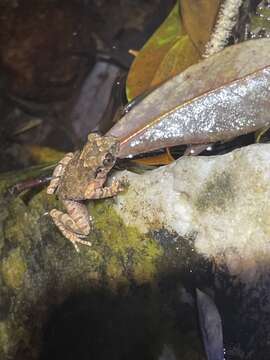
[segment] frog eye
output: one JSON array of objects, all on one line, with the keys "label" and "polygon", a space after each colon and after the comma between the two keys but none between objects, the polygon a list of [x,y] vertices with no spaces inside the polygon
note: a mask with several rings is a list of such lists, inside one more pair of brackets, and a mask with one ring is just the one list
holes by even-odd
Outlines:
[{"label": "frog eye", "polygon": [[102,173],[104,169],[102,167],[98,167],[96,170],[96,177],[97,175]]},{"label": "frog eye", "polygon": [[105,156],[104,160],[103,161],[103,165],[105,166],[109,166],[113,164],[115,160],[114,156],[110,153],[107,153]]}]

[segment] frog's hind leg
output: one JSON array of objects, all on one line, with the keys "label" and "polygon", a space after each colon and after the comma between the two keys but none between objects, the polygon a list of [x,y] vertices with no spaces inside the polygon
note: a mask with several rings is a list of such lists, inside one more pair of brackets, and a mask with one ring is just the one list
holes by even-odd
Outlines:
[{"label": "frog's hind leg", "polygon": [[52,175],[52,179],[50,182],[50,183],[47,188],[47,194],[53,194],[58,186],[60,178],[64,173],[66,167],[70,160],[73,158],[74,154],[72,152],[66,154],[63,159],[60,160],[60,161],[55,168]]},{"label": "frog's hind leg", "polygon": [[87,208],[84,204],[75,201],[67,200],[63,201],[68,213],[65,213],[56,209],[51,210],[50,214],[54,222],[59,229],[65,237],[71,241],[75,248],[78,253],[79,251],[78,244],[83,244],[91,247],[91,242],[81,240],[81,238],[85,238],[89,233],[91,228],[91,224],[90,219]]}]

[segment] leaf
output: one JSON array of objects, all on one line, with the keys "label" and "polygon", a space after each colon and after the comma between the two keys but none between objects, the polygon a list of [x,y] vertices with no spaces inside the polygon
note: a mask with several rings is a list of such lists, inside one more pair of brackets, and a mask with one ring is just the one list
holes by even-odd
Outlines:
[{"label": "leaf", "polygon": [[177,3],[167,18],[163,23],[147,42],[137,56],[134,61],[129,72],[127,80],[127,86],[126,90],[128,99],[130,100],[141,94],[150,88],[154,87],[164,81],[176,74],[182,71],[192,64],[198,61],[200,56],[196,48],[181,26],[178,5]]},{"label": "leaf", "polygon": [[269,101],[270,91],[270,39],[260,39],[247,41],[227,48],[214,55],[187,69],[182,73],[169,80],[154,90],[144,98],[123,117],[107,134],[120,138],[121,145],[119,157],[152,151],[160,148],[184,144],[203,144],[227,140],[240,135],[257,130],[270,124],[270,105]]},{"label": "leaf", "polygon": [[218,12],[222,0],[180,0],[180,6],[182,17],[183,24],[189,36],[201,54],[203,54],[206,43],[209,41],[213,28],[215,24]]},{"label": "leaf", "polygon": [[141,164],[145,165],[154,166],[167,165],[171,163],[175,160],[170,153],[168,149],[167,149],[166,153],[161,154],[154,156],[150,156],[133,160],[131,161],[137,164]]},{"label": "leaf", "polygon": [[188,35],[182,35],[168,51],[164,56],[157,69],[155,73],[151,83],[151,87],[154,87],[163,82],[169,78],[181,72],[200,59],[199,53],[190,39]]},{"label": "leaf", "polygon": [[264,127],[260,129],[255,132],[255,141],[256,143],[260,143],[263,137],[268,131],[270,127],[269,126],[265,126],[267,127]]},{"label": "leaf", "polygon": [[199,319],[199,323],[203,339],[204,347],[207,355],[207,359],[212,360],[224,360],[224,350],[223,337],[222,320],[218,309],[216,305],[210,297],[206,294],[200,290],[196,288],[196,300],[198,311]]}]

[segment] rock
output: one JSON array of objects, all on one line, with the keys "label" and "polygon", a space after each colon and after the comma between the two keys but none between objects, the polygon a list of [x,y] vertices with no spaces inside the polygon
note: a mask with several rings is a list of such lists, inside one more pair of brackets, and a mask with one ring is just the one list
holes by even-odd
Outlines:
[{"label": "rock", "polygon": [[[26,7],[24,1],[6,2],[0,2],[0,24],[1,28],[0,41],[1,76],[3,72],[6,78],[5,94],[17,97],[23,100],[30,100],[38,104],[50,103],[69,99],[81,85],[86,75],[95,61],[96,44],[91,35],[91,22],[86,15],[89,11],[88,6],[75,0],[71,1],[67,4],[62,0],[36,2],[31,0]],[[85,53],[87,51],[87,60]]]},{"label": "rock", "polygon": [[[175,239],[181,239],[174,248],[174,257],[167,251],[168,261],[175,261],[177,253],[179,262],[186,263],[194,277],[190,279],[192,286],[205,287],[205,292],[210,294],[215,300],[222,317],[227,358],[241,359],[252,358],[268,359],[270,355],[269,337],[265,334],[269,334],[270,284],[270,206],[269,202],[270,188],[270,144],[257,144],[242,148],[221,156],[181,158],[172,164],[141,175],[126,173],[130,183],[129,191],[125,194],[118,196],[115,208],[126,224],[130,224],[147,233],[155,229],[164,229],[171,233],[175,232]],[[204,264],[200,257],[213,263],[211,280],[203,275]],[[181,245],[185,241],[190,243],[190,250],[184,255]],[[168,240],[163,232],[161,241],[162,245]]]},{"label": "rock", "polygon": [[[0,275],[0,360],[39,359],[46,360],[72,357],[80,358],[81,354],[88,358],[105,359],[109,357],[120,358],[126,354],[130,360],[162,352],[162,344],[169,343],[185,360],[199,357],[203,351],[198,334],[196,322],[196,310],[193,305],[185,304],[183,309],[176,309],[174,305],[175,301],[181,303],[180,291],[182,287],[180,278],[176,281],[170,281],[172,265],[180,273],[186,266],[175,254],[174,248],[181,240],[175,233],[171,234],[164,229],[142,234],[136,226],[126,226],[113,207],[114,199],[89,203],[89,209],[94,220],[94,228],[89,238],[93,247],[80,247],[80,254],[76,252],[70,242],[62,236],[46,214],[51,208],[61,208],[61,205],[54,196],[47,196],[45,189],[23,192],[18,197],[6,190],[12,185],[29,178],[44,175],[44,170],[39,166],[34,168],[0,175],[0,254],[1,258]],[[184,319],[188,319],[188,328],[181,325]],[[181,256],[187,255],[189,248],[188,244]],[[178,343],[178,337],[185,343],[185,347]]]},{"label": "rock", "polygon": [[125,194],[118,196],[115,208],[126,224],[135,226],[142,231],[147,232],[154,228],[161,227],[174,231],[182,237],[187,238],[194,236],[194,250],[208,259],[214,258],[217,265],[226,264],[231,275],[236,275],[246,282],[253,281],[260,277],[262,270],[270,261],[270,145],[263,144],[258,144],[242,148],[221,156],[199,157],[183,157],[168,166],[162,167],[142,175],[126,172],[130,183],[129,191]]},{"label": "rock", "polygon": [[268,359],[270,354],[268,334],[270,334],[269,324],[270,294],[268,195],[270,190],[270,144],[247,146],[222,156],[181,158],[170,165],[139,175],[129,172],[116,173],[115,177],[128,176],[130,183],[129,189],[116,198],[89,202],[89,210],[94,220],[94,228],[89,237],[93,247],[81,247],[79,255],[59,232],[46,214],[52,208],[61,208],[61,204],[52,196],[48,196],[45,191],[28,191],[16,197],[6,190],[9,186],[30,177],[42,175],[42,167],[0,175],[0,360],[25,358],[30,360],[41,359],[77,358],[81,357],[105,359],[109,357],[134,359],[163,357],[165,343],[182,360],[202,358],[203,351],[198,331],[196,304],[194,300],[194,289],[199,288],[213,298],[222,318],[226,352],[228,357],[238,359],[249,358]]}]

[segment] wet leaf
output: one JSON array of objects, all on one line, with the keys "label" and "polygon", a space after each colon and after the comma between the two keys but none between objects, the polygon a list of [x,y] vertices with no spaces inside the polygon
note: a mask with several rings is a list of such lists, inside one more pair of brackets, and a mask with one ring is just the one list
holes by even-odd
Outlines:
[{"label": "wet leaf", "polygon": [[164,56],[157,69],[155,73],[151,83],[151,87],[154,87],[184,70],[199,60],[200,58],[199,54],[193,43],[190,40],[189,35],[182,35],[168,51]]},{"label": "wet leaf", "polygon": [[270,126],[265,126],[267,127],[264,127],[260,129],[255,132],[255,141],[256,143],[260,143],[262,140],[262,139],[266,133],[267,133],[270,128]]},{"label": "wet leaf", "polygon": [[170,153],[168,149],[165,153],[154,156],[150,156],[142,158],[132,160],[133,163],[139,164],[153,166],[167,165],[171,163],[175,160]]},{"label": "wet leaf", "polygon": [[215,24],[218,11],[220,6],[221,0],[180,0],[180,5],[183,24],[189,36],[201,54],[203,54],[205,45],[209,41],[211,33]]},{"label": "wet leaf", "polygon": [[270,92],[270,39],[261,39],[248,41],[229,47],[218,53],[192,66],[155,89],[125,115],[108,133],[119,138],[121,142],[120,157],[152,151],[160,148],[184,144],[204,144],[222,141],[269,126],[270,122],[269,100]]},{"label": "wet leaf", "polygon": [[224,351],[223,336],[222,321],[220,313],[216,305],[212,299],[206,294],[200,290],[196,288],[196,300],[198,311],[199,319],[199,323],[203,339],[204,347],[207,355],[207,359],[212,360],[224,360]]},{"label": "wet leaf", "polygon": [[167,18],[159,28],[152,36],[144,46],[135,59],[128,74],[127,85],[127,97],[130,100],[149,89],[166,80],[176,74],[182,71],[192,64],[198,61],[200,57],[199,53],[181,25],[178,7],[177,3]]}]

